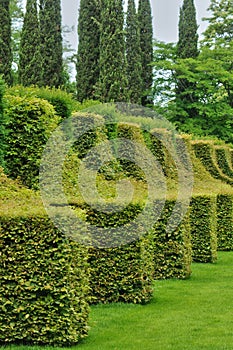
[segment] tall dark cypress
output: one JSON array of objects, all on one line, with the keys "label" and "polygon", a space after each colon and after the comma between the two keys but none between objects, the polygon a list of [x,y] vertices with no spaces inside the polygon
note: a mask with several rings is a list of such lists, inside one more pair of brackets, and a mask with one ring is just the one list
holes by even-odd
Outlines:
[{"label": "tall dark cypress", "polygon": [[37,0],[27,0],[26,11],[24,18],[24,22],[21,37],[19,57],[19,70],[18,68],[19,81],[22,85],[26,86],[31,85],[40,85],[42,77],[42,62],[40,54],[40,35],[38,15],[37,6]]},{"label": "tall dark cypress", "polygon": [[153,60],[153,35],[152,14],[150,0],[139,0],[138,11],[138,17],[140,33],[140,40],[142,63],[142,86],[143,92],[142,101],[142,105],[146,105],[151,102],[150,94],[153,82],[153,68],[151,64]]},{"label": "tall dark cypress", "polygon": [[[191,58],[196,58],[198,55],[198,37],[197,30],[198,28],[196,18],[196,11],[193,0],[184,0],[181,9],[180,7],[179,26],[179,39],[177,45],[177,54],[178,58],[182,59]],[[196,100],[195,93],[195,83],[190,82],[183,78],[178,78],[177,81],[176,95],[176,99],[177,107],[185,112],[186,116],[191,117],[195,117],[197,112],[193,106]],[[180,121],[183,122],[182,113],[178,112]]]},{"label": "tall dark cypress", "polygon": [[39,17],[40,23],[41,45],[42,69],[42,84],[45,86],[51,86],[58,87],[62,85],[63,81],[63,50],[62,45],[61,4],[61,0],[40,0],[40,12]]},{"label": "tall dark cypress", "polygon": [[124,24],[124,17],[122,0],[101,0],[101,18],[100,51],[100,74],[99,81],[97,85],[96,97],[100,99],[103,102],[107,102],[116,101],[114,102],[128,101],[127,81],[126,70],[125,45],[125,41],[123,28]]},{"label": "tall dark cypress", "polygon": [[0,79],[0,167],[4,167],[5,165],[4,159],[5,147],[5,124],[4,113],[3,102],[3,98],[5,87],[4,89],[4,84],[1,78]]},{"label": "tall dark cypress", "polygon": [[99,78],[99,61],[100,29],[100,0],[81,0],[80,4],[78,24],[78,34],[79,42],[78,47],[77,62],[76,66],[77,72],[76,80],[77,84],[77,99],[81,102],[86,99],[93,99],[95,94],[95,88]]},{"label": "tall dark cypress", "polygon": [[136,12],[135,4],[134,0],[128,0],[127,16],[126,21],[126,49],[127,71],[127,75],[129,90],[129,98],[131,103],[141,104],[142,92],[142,65],[141,58],[140,35],[138,22],[138,18]]},{"label": "tall dark cypress", "polygon": [[3,75],[3,77],[6,83],[10,85],[12,82],[11,68],[12,62],[11,38],[11,25],[10,10],[9,6],[10,4],[10,0],[1,0],[0,3],[0,75]]},{"label": "tall dark cypress", "polygon": [[197,28],[198,29],[196,18],[196,11],[193,0],[184,0],[181,9],[180,7],[179,24],[179,38],[177,46],[177,54],[179,58],[191,58],[189,57],[196,58],[198,55],[198,46],[197,48],[198,40]]}]

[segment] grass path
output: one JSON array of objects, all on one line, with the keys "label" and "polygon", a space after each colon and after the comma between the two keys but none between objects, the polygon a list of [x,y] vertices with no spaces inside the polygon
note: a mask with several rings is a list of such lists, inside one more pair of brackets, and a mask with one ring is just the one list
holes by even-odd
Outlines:
[{"label": "grass path", "polygon": [[[192,277],[185,281],[176,280],[156,281],[154,298],[150,304],[144,306],[123,304],[99,305],[91,308],[90,330],[89,337],[80,344],[72,348],[76,350],[233,350],[233,252],[220,252],[217,264],[193,264],[192,268],[193,272]],[[13,347],[13,349],[36,350],[40,347],[21,347]]]}]

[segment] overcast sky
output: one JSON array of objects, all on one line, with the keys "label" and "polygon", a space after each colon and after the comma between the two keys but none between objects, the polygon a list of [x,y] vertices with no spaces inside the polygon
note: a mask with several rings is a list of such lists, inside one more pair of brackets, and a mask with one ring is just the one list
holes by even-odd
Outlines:
[{"label": "overcast sky", "polygon": [[[154,33],[154,37],[159,40],[167,42],[177,42],[177,34],[179,14],[179,10],[184,0],[151,0],[153,16]],[[73,33],[69,36],[69,40],[74,48],[78,47],[77,46],[77,26],[78,12],[79,4],[80,0],[62,0],[62,6],[63,24],[66,24],[70,26],[74,25],[75,29]],[[203,32],[206,27],[206,22],[203,22],[201,19],[207,15],[207,11],[206,11],[210,4],[210,0],[194,0],[195,4],[197,13],[197,19],[199,27],[199,35]],[[127,4],[127,0],[125,0],[125,5]],[[138,1],[136,0],[136,5]]]}]

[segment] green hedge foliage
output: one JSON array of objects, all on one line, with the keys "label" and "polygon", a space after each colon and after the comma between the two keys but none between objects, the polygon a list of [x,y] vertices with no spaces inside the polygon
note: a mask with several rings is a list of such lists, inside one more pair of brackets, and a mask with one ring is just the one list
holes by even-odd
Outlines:
[{"label": "green hedge foliage", "polygon": [[224,175],[218,167],[214,155],[214,147],[212,143],[207,141],[192,141],[192,144],[196,157],[200,159],[202,163],[209,173],[215,178],[223,181],[231,185],[233,185],[233,180],[228,177],[228,176]]},{"label": "green hedge foliage", "polygon": [[218,246],[218,250],[228,251],[232,251],[233,249],[233,195],[231,194],[219,194],[217,197],[217,230]]},{"label": "green hedge foliage", "polygon": [[89,312],[88,303],[88,270],[86,249],[77,243],[68,241],[66,237],[55,229],[53,225],[47,217],[42,215],[24,217],[15,215],[14,217],[0,217],[0,249],[1,253],[0,264],[0,343],[4,344],[15,343],[65,346],[75,344],[87,335],[88,329],[87,325]]},{"label": "green hedge foliage", "polygon": [[[152,238],[150,234],[146,234],[142,231],[141,239],[137,239],[138,232],[135,232],[135,240],[124,245],[121,245],[122,237],[117,235],[112,237],[97,237],[110,244],[114,241],[119,247],[103,248],[89,248],[90,277],[91,297],[93,303],[125,302],[138,303],[144,303],[151,300],[153,289],[153,257]],[[87,221],[93,225],[110,228],[118,226],[125,225],[124,235],[128,235],[127,228],[127,223],[141,212],[142,206],[138,204],[131,204],[123,210],[115,213],[101,213],[96,210],[87,209]]]},{"label": "green hedge foliage", "polygon": [[8,173],[13,179],[19,177],[23,184],[31,188],[37,188],[38,184],[38,180],[40,161],[43,150],[51,133],[57,126],[60,120],[60,119],[56,114],[53,107],[47,101],[33,97],[28,98],[8,95],[5,97],[7,105],[5,111],[7,122],[6,152],[5,159],[6,160]]},{"label": "green hedge foliage", "polygon": [[193,261],[206,263],[211,262],[215,262],[217,259],[217,251],[216,214],[216,196],[206,195],[200,195],[198,196],[193,196],[191,203],[190,219],[191,235],[193,257]]},{"label": "green hedge foliage", "polygon": [[228,154],[226,153],[229,153],[229,149],[228,149],[221,147],[215,147],[215,149],[216,159],[219,167],[225,175],[231,178],[233,178],[233,170],[230,165],[230,161],[228,159]]},{"label": "green hedge foliage", "polygon": [[[175,201],[171,200],[166,202],[162,214],[153,230],[154,260],[154,279],[178,278],[182,279],[190,277],[191,273],[192,251],[189,218],[189,211],[185,216],[180,224],[171,232],[167,232],[166,228],[167,228],[168,221],[174,208]],[[176,213],[173,213],[174,217],[174,220],[179,220],[181,215],[177,207]]]},{"label": "green hedge foliage", "polygon": [[77,103],[73,100],[72,95],[60,89],[47,87],[43,88],[33,87],[25,87],[18,85],[7,89],[7,94],[15,96],[24,97],[28,98],[29,97],[34,97],[46,100],[53,106],[58,116],[59,116],[63,119],[70,117]]}]

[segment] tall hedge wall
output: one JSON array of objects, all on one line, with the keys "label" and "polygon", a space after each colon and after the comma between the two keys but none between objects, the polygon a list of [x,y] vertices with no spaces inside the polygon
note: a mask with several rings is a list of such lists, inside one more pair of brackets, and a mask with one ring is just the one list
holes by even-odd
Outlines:
[{"label": "tall hedge wall", "polygon": [[233,249],[233,195],[231,194],[219,194],[217,197],[217,232],[218,246],[218,250],[228,251],[232,251]]},{"label": "tall hedge wall", "polygon": [[191,236],[193,256],[193,261],[198,262],[215,262],[217,258],[217,245],[216,222],[216,196],[206,195],[199,195],[197,196],[193,196],[191,203],[190,220],[191,232]]},{"label": "tall hedge wall", "polygon": [[[170,232],[166,230],[168,222],[174,208],[175,203],[174,199],[169,201],[167,200],[160,218],[155,226],[153,230],[154,254],[154,279],[177,278],[183,279],[189,277],[191,273],[192,252],[189,219],[189,211],[185,216],[181,222],[174,231]],[[174,220],[179,220],[181,214],[178,209],[174,215]]]},{"label": "tall hedge wall", "polygon": [[[107,248],[89,248],[90,278],[90,282],[92,303],[126,302],[137,303],[143,303],[147,302],[151,299],[153,290],[153,261],[152,238],[150,234],[146,234],[142,231],[141,239],[137,239],[138,232],[135,232],[135,240],[124,245],[121,245],[122,237],[118,235],[111,237],[95,237],[105,241],[109,240],[110,244],[114,238],[119,246]],[[132,220],[141,212],[142,208],[139,204],[131,204],[122,211],[113,213],[101,213],[95,210],[87,210],[87,221],[93,225],[104,227],[108,227],[110,232],[113,227],[121,225],[125,225],[124,235],[128,235],[127,228],[127,223]]]},{"label": "tall hedge wall", "polygon": [[85,249],[76,243],[68,241],[62,234],[57,231],[47,217],[43,216],[19,217],[0,217],[0,299],[1,303],[0,312],[0,343],[5,344],[13,343],[36,344],[45,345],[45,344],[65,346],[75,344],[87,335],[88,328],[87,324],[89,311],[88,306],[88,274],[86,257],[87,253]]}]

